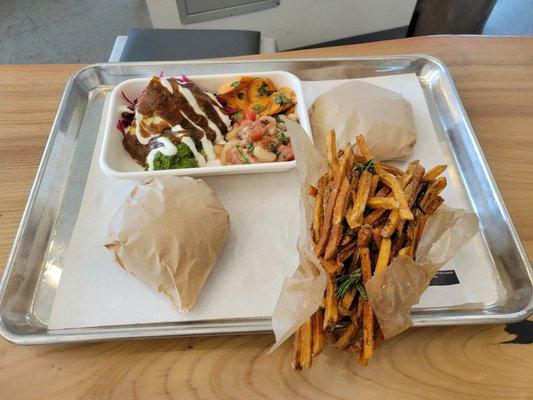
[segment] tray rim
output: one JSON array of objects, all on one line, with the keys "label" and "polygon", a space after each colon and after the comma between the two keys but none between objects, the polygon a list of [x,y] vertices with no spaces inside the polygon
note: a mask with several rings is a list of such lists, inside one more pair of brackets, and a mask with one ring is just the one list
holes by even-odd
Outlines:
[{"label": "tray rim", "polygon": [[[456,108],[469,131],[476,155],[481,162],[483,170],[497,206],[504,216],[511,233],[512,241],[516,246],[530,282],[533,287],[533,269],[488,164],[448,68],[443,61],[433,56],[420,53],[331,57],[285,57],[269,59],[247,59],[229,58],[194,60],[107,63],[95,63],[82,67],[72,74],[66,83],[51,130],[24,209],[0,282],[0,303],[3,299],[20,239],[25,228],[29,213],[35,201],[38,187],[42,179],[49,155],[52,149],[54,140],[58,133],[59,121],[67,105],[67,98],[76,79],[86,71],[109,66],[115,67],[126,66],[186,65],[191,64],[211,65],[222,64],[267,64],[285,62],[368,61],[412,59],[422,59],[435,65],[441,72],[454,97]],[[70,329],[65,333],[59,330],[52,333],[47,330],[41,333],[27,335],[11,332],[0,316],[0,335],[13,344],[25,345],[51,344],[141,338],[172,337],[226,334],[247,334],[272,332],[270,318],[248,318],[242,321],[232,322],[226,327],[222,326],[215,332],[207,330],[201,326],[214,321],[197,321],[192,328],[187,327],[186,332],[176,331],[175,322],[156,324],[136,325],[128,330],[128,326],[117,326]],[[526,306],[516,311],[498,314],[487,312],[481,315],[471,315],[467,320],[461,316],[449,316],[441,320],[435,320],[427,316],[412,314],[414,327],[509,323],[521,321],[533,313],[533,295]],[[106,330],[97,334],[90,331],[99,330]]]}]

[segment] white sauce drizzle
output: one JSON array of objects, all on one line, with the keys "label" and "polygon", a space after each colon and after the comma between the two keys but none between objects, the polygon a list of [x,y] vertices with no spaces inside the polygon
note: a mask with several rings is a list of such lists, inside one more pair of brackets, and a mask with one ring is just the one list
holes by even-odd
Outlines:
[{"label": "white sauce drizzle", "polygon": [[171,129],[172,132],[176,133],[181,131],[185,131],[185,129],[179,124],[174,126]]},{"label": "white sauce drizzle", "polygon": [[[163,136],[156,139],[157,142],[163,144],[163,146],[152,149],[147,156],[146,161],[148,165],[148,170],[153,171],[154,169],[154,159],[157,153],[160,152],[166,156],[174,156],[177,152],[177,147],[166,137]],[[185,144],[190,149],[198,163],[199,167],[203,167],[207,164],[205,159],[202,154],[197,151],[194,143],[191,137],[187,136],[183,136],[181,139],[181,143]],[[206,151],[207,155],[209,153]]]},{"label": "white sauce drizzle", "polygon": [[144,145],[148,144],[151,138],[158,135],[151,135],[148,137],[143,137],[141,131],[142,131],[141,122],[142,124],[143,115],[137,110],[136,109],[134,118],[136,130],[135,128],[135,134],[139,142]]},{"label": "white sauce drizzle", "polygon": [[191,137],[187,136],[185,136],[181,138],[181,143],[183,143],[188,146],[198,163],[198,167],[202,167],[206,166],[206,161],[204,157],[197,151],[194,143]]},{"label": "white sauce drizzle", "polygon": [[[217,160],[215,155],[212,143],[206,136],[204,132],[204,135],[200,141],[205,152],[207,157],[207,161]],[[182,126],[178,124],[171,128],[172,132],[177,133],[177,137],[181,139],[185,136],[189,136],[187,132]],[[201,130],[201,128],[195,124],[188,118],[182,112],[182,114],[192,125]],[[180,135],[179,132],[184,132]]]},{"label": "white sauce drizzle", "polygon": [[133,111],[126,106],[122,105],[124,106],[120,106],[118,110],[119,110],[120,114],[125,113],[133,114],[135,112]]},{"label": "white sauce drizzle", "polygon": [[214,152],[213,146],[210,140],[204,135],[200,140],[203,149],[206,154],[208,162],[216,159],[216,156]]},{"label": "white sauce drizzle", "polygon": [[[145,118],[141,116],[142,120],[143,128],[147,126],[154,125],[164,124],[170,127],[170,124],[164,119],[157,115],[156,116],[147,118]],[[138,133],[137,135],[137,131],[140,135],[140,129],[137,129],[136,133],[138,141],[141,143],[145,145],[149,142],[151,138],[159,136],[160,134],[156,132],[157,133],[152,134],[147,138],[140,136],[144,139],[142,140],[140,139]],[[138,126],[137,123],[136,126]]]},{"label": "white sauce drizzle", "polygon": [[218,104],[219,108],[223,108],[222,104],[218,101],[217,96],[210,92],[205,92],[216,104],[217,106]]},{"label": "white sauce drizzle", "polygon": [[[182,85],[178,85],[178,91],[183,94],[188,102],[193,108],[194,112],[206,118],[208,125],[216,134],[215,143],[222,144],[226,143],[219,128],[207,116],[200,107],[191,91]],[[153,160],[157,152],[160,151],[165,155],[171,156],[177,153],[176,147],[167,137],[160,137],[156,140],[164,145],[151,150],[146,159],[150,170],[153,170]],[[211,165],[220,165],[215,155],[212,142],[206,137],[205,130],[196,124],[181,111],[180,112],[196,129],[205,132],[201,140],[202,146],[207,157],[207,162]],[[159,136],[155,134],[146,137],[142,136],[142,124],[144,117],[138,110],[134,110],[135,134],[140,144],[147,145],[153,137]],[[206,162],[204,156],[197,151],[193,139],[185,135],[178,135],[183,143],[189,147],[200,167],[205,166]],[[231,127],[231,120],[227,115],[222,112],[222,106],[216,97],[211,93],[205,92],[216,104],[214,108],[220,118],[229,130]],[[162,85],[173,94],[173,88],[167,78],[159,78]],[[149,124],[165,121],[158,116],[144,120]],[[181,131],[187,131],[179,124],[171,127],[172,132],[177,133]],[[119,107],[120,112],[134,113],[126,106]]]},{"label": "white sauce drizzle", "polygon": [[150,171],[154,171],[154,161],[155,155],[159,152],[166,156],[174,156],[177,152],[177,147],[166,137],[160,137],[155,140],[159,143],[163,144],[163,146],[152,149],[149,153],[146,158],[146,162]]},{"label": "white sauce drizzle", "polygon": [[223,140],[222,134],[220,130],[207,116],[199,106],[199,105],[191,91],[182,85],[178,85],[180,93],[182,93],[188,102],[192,106],[195,113],[202,116],[206,118],[208,125],[216,134],[216,138],[215,142],[217,143],[221,140]]},{"label": "white sauce drizzle", "polygon": [[161,85],[167,89],[172,95],[173,93],[173,88],[167,78],[161,77],[160,80]]},{"label": "white sauce drizzle", "polygon": [[197,129],[203,132],[204,132],[204,136],[205,135],[205,131],[199,126],[197,125],[190,119],[181,111],[180,111],[184,118],[188,120],[191,125],[192,125]]},{"label": "white sauce drizzle", "polygon": [[231,120],[228,115],[222,112],[223,107],[218,100],[214,94],[208,92],[204,92],[218,105],[214,107],[215,110],[229,131],[231,128]]}]

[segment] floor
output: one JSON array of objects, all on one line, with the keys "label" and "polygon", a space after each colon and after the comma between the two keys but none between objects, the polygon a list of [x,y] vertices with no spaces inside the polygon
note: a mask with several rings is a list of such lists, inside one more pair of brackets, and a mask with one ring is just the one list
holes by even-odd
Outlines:
[{"label": "floor", "polygon": [[[90,63],[107,61],[117,35],[125,35],[131,27],[152,27],[145,0],[0,0],[0,63]],[[496,5],[483,30],[483,34],[492,35],[533,35],[533,0],[498,0]]]},{"label": "floor", "polygon": [[489,18],[486,23],[482,33],[485,35],[524,35],[533,36],[533,0],[498,0]]},{"label": "floor", "polygon": [[107,61],[117,35],[126,35],[130,27],[152,27],[145,0],[0,0],[0,63],[90,63]]}]

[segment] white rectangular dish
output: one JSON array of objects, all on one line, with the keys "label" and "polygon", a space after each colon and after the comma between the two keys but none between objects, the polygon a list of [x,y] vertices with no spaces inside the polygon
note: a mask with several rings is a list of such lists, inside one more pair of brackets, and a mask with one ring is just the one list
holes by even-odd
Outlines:
[{"label": "white rectangular dish", "polygon": [[[169,175],[174,176],[204,176],[243,173],[256,173],[284,171],[295,167],[295,161],[240,165],[211,166],[168,170],[146,171],[132,159],[123,146],[121,133],[116,127],[116,123],[121,117],[120,107],[128,105],[122,94],[131,99],[140,97],[143,90],[148,84],[151,77],[126,80],[115,87],[110,96],[101,154],[99,160],[100,167],[104,173],[115,178],[126,179],[143,180],[149,177]],[[231,74],[201,75],[187,76],[202,89],[209,92],[216,93],[217,88],[226,81],[239,76],[246,76],[263,77],[271,79],[277,87],[288,87],[294,90],[297,98],[296,114],[301,125],[311,137],[311,130],[300,79],[291,73],[282,71],[273,71],[271,72],[258,72]]]}]

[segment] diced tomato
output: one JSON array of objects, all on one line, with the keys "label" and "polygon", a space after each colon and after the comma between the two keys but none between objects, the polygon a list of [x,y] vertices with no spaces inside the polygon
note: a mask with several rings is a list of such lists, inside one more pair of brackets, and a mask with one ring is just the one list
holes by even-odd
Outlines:
[{"label": "diced tomato", "polygon": [[277,160],[278,161],[291,161],[295,159],[294,154],[291,147],[288,145],[281,145],[278,147]]},{"label": "diced tomato", "polygon": [[262,140],[266,131],[264,126],[261,124],[255,123],[252,128],[249,138],[251,142],[257,142]]},{"label": "diced tomato", "polygon": [[249,138],[252,143],[260,141],[263,137],[262,132],[256,130],[252,130],[252,131]]},{"label": "diced tomato", "polygon": [[257,114],[252,110],[243,110],[243,120],[255,121],[257,117]]}]

